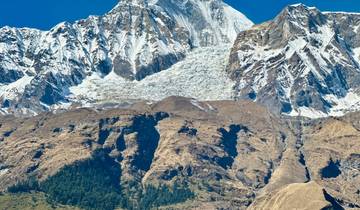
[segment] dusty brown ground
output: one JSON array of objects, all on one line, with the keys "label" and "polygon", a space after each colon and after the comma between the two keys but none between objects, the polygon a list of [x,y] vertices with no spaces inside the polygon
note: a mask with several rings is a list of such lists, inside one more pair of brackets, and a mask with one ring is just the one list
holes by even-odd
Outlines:
[{"label": "dusty brown ground", "polygon": [[[231,101],[201,102],[179,97],[171,97],[154,104],[138,103],[128,109],[97,110],[93,109],[79,109],[59,114],[43,114],[30,118],[0,117],[0,188],[3,192],[9,186],[33,176],[43,180],[59,171],[64,166],[91,157],[92,151],[99,148],[107,149],[110,156],[118,160],[122,168],[121,181],[135,181],[145,184],[171,183],[175,180],[187,180],[196,195],[195,200],[165,208],[182,209],[246,209],[249,205],[251,209],[293,209],[305,202],[315,208],[297,208],[301,209],[319,209],[335,205],[328,200],[336,197],[338,203],[348,208],[352,207],[359,208],[360,202],[359,194],[360,142],[359,122],[360,114],[354,114],[338,119],[327,119],[315,121],[308,121],[304,119],[281,119],[273,115],[264,108],[249,101]],[[323,176],[323,171],[331,161],[341,173],[335,177],[327,178]]]}]

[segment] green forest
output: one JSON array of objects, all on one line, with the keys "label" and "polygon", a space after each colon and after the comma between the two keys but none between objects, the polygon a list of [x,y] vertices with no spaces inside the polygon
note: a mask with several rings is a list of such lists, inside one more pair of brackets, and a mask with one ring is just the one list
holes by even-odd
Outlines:
[{"label": "green forest", "polygon": [[104,152],[100,150],[95,152],[92,158],[87,160],[76,162],[76,163],[65,167],[55,175],[40,183],[33,179],[20,183],[8,188],[8,192],[13,193],[20,193],[36,191],[45,193],[47,197],[47,201],[52,204],[58,204],[76,206],[84,209],[95,210],[111,210],[120,207],[127,209],[149,209],[160,206],[178,203],[194,198],[194,194],[186,184],[175,182],[172,186],[162,185],[157,187],[150,185],[144,187],[137,183],[132,183],[133,190],[126,190],[130,185],[121,186],[120,182],[121,178],[121,170],[118,164]]}]

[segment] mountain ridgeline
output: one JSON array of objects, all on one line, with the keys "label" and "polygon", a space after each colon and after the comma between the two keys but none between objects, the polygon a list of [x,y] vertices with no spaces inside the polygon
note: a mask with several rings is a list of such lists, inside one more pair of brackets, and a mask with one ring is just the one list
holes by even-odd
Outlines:
[{"label": "mountain ridgeline", "polygon": [[1,85],[0,94],[2,114],[22,114],[33,115],[45,111],[70,108],[75,104],[90,106],[106,103],[127,103],[140,100],[160,100],[173,95],[195,98],[201,100],[229,100],[250,99],[266,106],[273,112],[293,116],[304,116],[313,118],[342,115],[359,108],[359,72],[360,40],[359,33],[360,15],[352,13],[330,12],[322,12],[315,8],[300,4],[288,6],[272,20],[252,27],[252,22],[239,12],[219,0],[199,0],[181,1],[145,0],[129,1],[125,0],[119,2],[114,9],[102,16],[94,16],[71,23],[60,23],[49,31],[41,31],[34,29],[20,29],[5,27],[0,29],[0,63]]},{"label": "mountain ridgeline", "polygon": [[247,31],[241,32],[234,44],[230,57],[230,62],[227,71],[233,80],[237,82],[235,86],[237,98],[245,98],[253,100],[265,105],[271,110],[278,113],[283,113],[294,116],[323,117],[330,115],[341,115],[349,111],[357,110],[359,106],[359,91],[360,85],[359,81],[360,71],[360,14],[322,12],[315,8],[306,6],[302,4],[287,6],[274,20],[258,25]]},{"label": "mountain ridgeline", "polygon": [[31,114],[35,112],[49,110],[51,106],[60,105],[69,102],[70,87],[78,85],[93,74],[103,78],[111,73],[113,77],[119,77],[128,80],[141,80],[148,76],[169,68],[179,61],[185,59],[187,54],[194,48],[205,47],[227,44],[232,44],[239,32],[252,26],[252,22],[244,16],[220,0],[209,0],[203,1],[193,0],[189,1],[167,0],[122,0],[109,12],[102,16],[90,16],[89,18],[72,23],[65,22],[57,25],[49,31],[41,31],[34,29],[21,29],[6,27],[0,29],[0,70],[2,87],[1,91],[2,107],[4,112],[22,112]]},{"label": "mountain ridgeline", "polygon": [[0,209],[95,209],[99,210],[140,209],[224,209],[239,210],[294,209],[315,210],[360,209],[360,142],[360,14],[337,12],[322,12],[315,8],[299,4],[286,6],[273,20],[255,25],[241,13],[220,0],[121,0],[112,10],[101,16],[91,16],[73,23],[63,22],[46,32],[35,29],[2,27],[0,33]]}]

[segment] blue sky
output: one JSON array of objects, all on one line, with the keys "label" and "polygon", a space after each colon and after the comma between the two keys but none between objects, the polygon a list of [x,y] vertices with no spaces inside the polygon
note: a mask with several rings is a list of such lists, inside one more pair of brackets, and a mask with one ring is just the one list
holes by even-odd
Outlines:
[{"label": "blue sky", "polygon": [[[43,29],[48,29],[60,22],[64,21],[68,21],[72,22],[77,19],[84,18],[91,14],[95,14],[99,15],[104,13],[112,8],[116,4],[117,0],[3,0],[0,5],[0,27],[7,25],[19,27],[31,27]],[[339,11],[360,12],[360,0],[224,0],[226,2],[242,12],[250,19],[256,23],[271,19],[286,5],[301,2],[310,6],[315,6],[322,10],[331,11]]]},{"label": "blue sky", "polygon": [[318,8],[323,11],[339,11],[356,12],[360,12],[360,0],[223,0],[235,8],[241,11],[251,20],[256,23],[260,23],[264,21],[272,19],[277,14],[282,10],[285,6],[290,4],[301,3],[305,4],[309,6],[314,6]]}]

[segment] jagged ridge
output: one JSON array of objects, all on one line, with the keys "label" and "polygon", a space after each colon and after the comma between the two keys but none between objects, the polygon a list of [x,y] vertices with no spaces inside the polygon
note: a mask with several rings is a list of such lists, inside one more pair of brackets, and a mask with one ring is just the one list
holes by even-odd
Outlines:
[{"label": "jagged ridge", "polygon": [[287,6],[274,20],[258,25],[247,31],[240,33],[236,41],[230,57],[230,62],[228,70],[233,80],[237,81],[237,98],[249,98],[265,105],[276,112],[297,116],[320,117],[331,115],[340,115],[347,111],[359,108],[358,102],[360,98],[357,94],[359,90],[359,84],[358,79],[360,71],[359,65],[360,61],[360,37],[359,33],[360,15],[347,13],[322,13],[318,9],[300,4]]},{"label": "jagged ridge", "polygon": [[52,109],[48,106],[57,105],[61,102],[66,102],[70,87],[78,85],[86,78],[91,75],[97,75],[103,78],[111,72],[128,80],[141,80],[147,76],[168,68],[185,57],[194,48],[226,44],[231,44],[239,31],[249,28],[253,24],[246,17],[219,0],[163,1],[132,1],[127,0],[119,2],[117,6],[104,16],[91,16],[86,19],[78,21],[73,24],[65,22],[56,26],[49,31],[41,31],[33,29],[20,29],[5,27],[0,29],[0,51],[1,95],[3,111],[8,112],[14,111],[22,112],[31,111],[35,112]]}]

